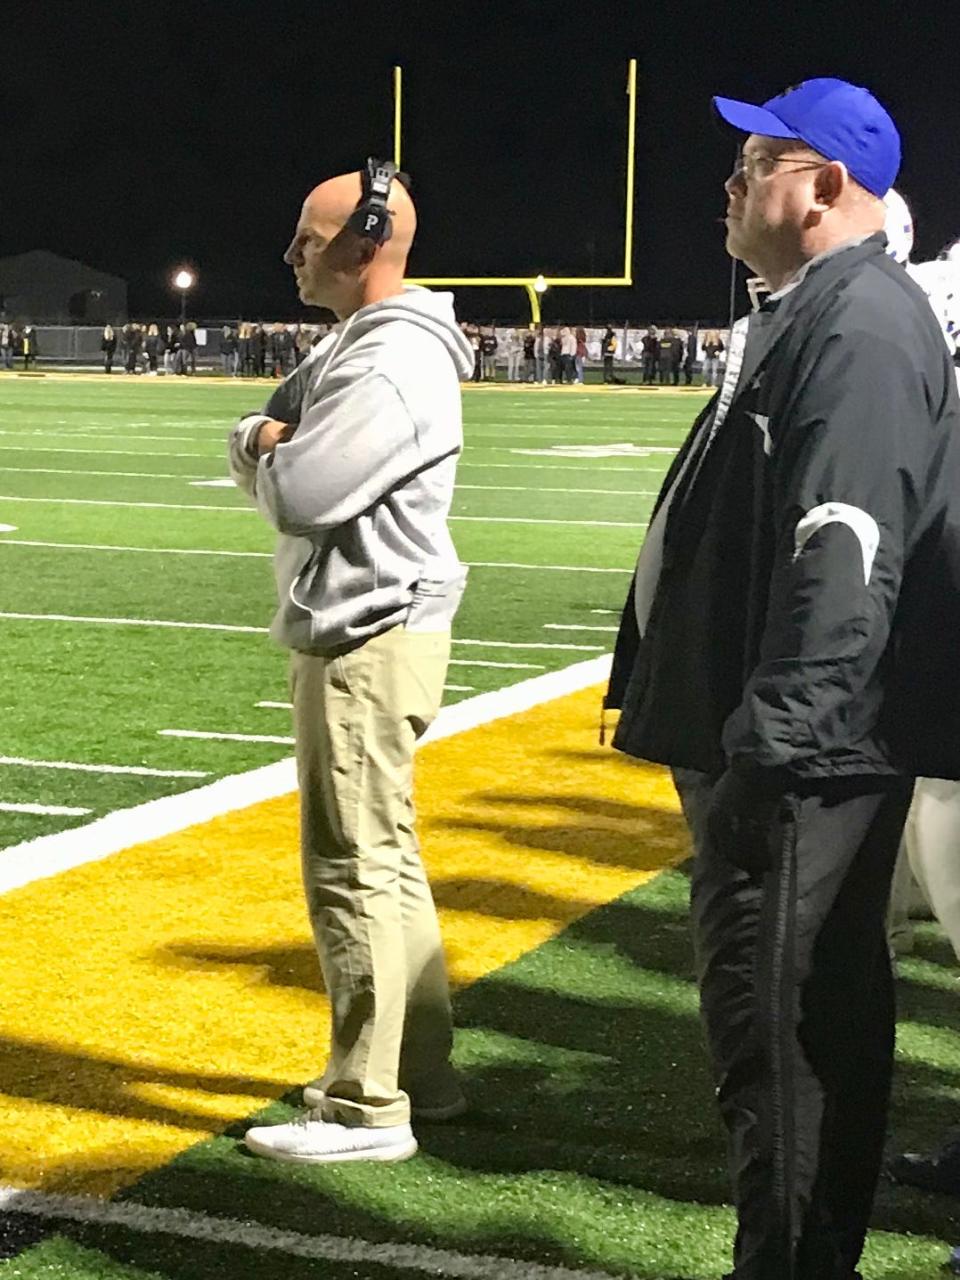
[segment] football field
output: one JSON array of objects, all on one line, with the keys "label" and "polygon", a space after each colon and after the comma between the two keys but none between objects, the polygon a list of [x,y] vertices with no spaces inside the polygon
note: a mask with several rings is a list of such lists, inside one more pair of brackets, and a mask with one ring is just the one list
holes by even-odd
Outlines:
[{"label": "football field", "polygon": [[[703,1053],[686,920],[686,839],[673,789],[662,771],[622,759],[597,743],[603,666],[659,483],[704,397],[700,391],[466,388],[465,437],[451,528],[470,577],[454,637],[441,729],[418,755],[418,810],[456,993],[457,1059],[472,1105],[462,1121],[418,1128],[419,1156],[399,1166],[298,1167],[254,1159],[237,1140],[252,1118],[285,1118],[324,1059],[327,1013],[299,888],[285,656],[266,636],[274,604],[271,530],[226,478],[225,436],[236,418],[264,403],[264,386],[199,380],[0,376],[0,633],[6,668],[0,700],[0,1280],[420,1280],[427,1276],[537,1280],[716,1280],[727,1268],[731,1223],[722,1141]],[[924,925],[915,955],[902,963],[894,1149],[925,1147],[960,1117],[960,1041],[955,970],[939,933]],[[883,1185],[864,1268],[866,1280],[917,1280],[934,1275],[960,1234],[955,1202]]]},{"label": "football field", "polygon": [[[240,413],[259,407],[265,392],[260,386],[107,379],[0,381],[0,524],[14,528],[0,534],[0,617],[7,653],[17,652],[16,677],[1,694],[5,743],[0,771],[0,802],[83,810],[76,814],[0,812],[1,847],[120,808],[287,755],[288,716],[286,702],[285,662],[263,635],[273,612],[272,533],[244,496],[225,478],[225,431]],[[666,396],[653,407],[597,394],[513,395],[483,390],[467,394],[467,441],[452,527],[462,559],[471,565],[469,589],[459,615],[447,696],[451,703],[607,651],[658,482],[701,396]],[[97,774],[40,768],[42,760],[150,769],[155,772]],[[632,456],[565,456],[572,450],[627,444]]]}]

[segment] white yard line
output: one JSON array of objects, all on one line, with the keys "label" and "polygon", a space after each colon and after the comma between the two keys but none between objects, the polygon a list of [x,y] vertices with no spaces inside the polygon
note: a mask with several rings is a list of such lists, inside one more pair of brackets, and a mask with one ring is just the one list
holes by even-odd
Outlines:
[{"label": "white yard line", "polygon": [[106,455],[137,457],[192,458],[203,458],[211,461],[217,456],[209,453],[195,453],[159,451],[126,450],[79,448],[79,449],[56,446],[22,445],[10,445],[0,444],[0,451],[27,452],[31,454],[46,452],[55,453]]},{"label": "white yard line", "polygon": [[151,547],[135,547],[107,544],[87,544],[65,543],[35,540],[9,539],[0,537],[0,546],[6,545],[68,550],[159,554],[273,559],[273,552],[267,552],[209,549],[190,549]]},{"label": "white yard line", "polygon": [[197,477],[184,474],[172,473],[135,473],[119,471],[104,471],[81,468],[73,469],[9,466],[0,463],[0,473],[13,472],[22,473],[127,478],[135,478],[181,480],[195,484],[210,483],[210,479],[206,477]]},{"label": "white yard line", "polygon": [[[214,549],[142,547],[108,544],[83,544],[21,539],[11,539],[0,537],[0,547],[5,545],[67,550],[85,550],[105,552],[205,556],[273,559],[273,552],[266,552]],[[633,569],[589,566],[580,566],[510,562],[480,562],[464,561],[468,568],[497,568],[540,571],[539,570],[586,573],[612,573],[617,574],[632,573]]]},{"label": "white yard line", "polygon": [[268,634],[268,628],[251,626],[224,624],[126,618],[7,612],[0,612],[0,618],[12,620],[64,622],[78,624],[136,626],[188,629],[253,634]]},{"label": "white yard line", "polygon": [[[204,487],[230,489],[236,487],[229,477],[195,477],[173,473],[139,473],[82,469],[67,469],[9,466],[0,465],[0,473],[13,473],[46,474],[119,478],[136,478],[166,480],[182,480],[191,487]],[[577,487],[571,488],[528,486],[457,484],[456,490],[475,490],[501,492],[583,494],[591,495],[632,496],[657,497],[660,491],[594,489]]]},{"label": "white yard line", "polygon": [[574,624],[544,623],[544,629],[564,631],[593,632],[610,632],[615,633],[620,629],[617,627],[596,625]]},{"label": "white yard line", "polygon": [[515,562],[463,562],[472,568],[503,568],[538,571],[542,570],[568,572],[599,573],[612,573],[619,574],[632,573],[633,569],[609,567],[557,565],[549,564],[534,564]]},{"label": "white yard line", "polygon": [[[10,466],[0,463],[0,473],[14,473],[67,475],[83,477],[126,478],[169,480],[182,480],[191,487],[232,488],[235,482],[226,477],[199,476],[179,473],[148,473],[80,468],[55,468]],[[659,491],[570,488],[551,488],[532,486],[457,484],[457,490],[475,490],[521,492],[608,494],[616,496],[658,496]],[[506,466],[510,464],[489,464],[493,466]],[[617,468],[627,472],[630,468]]]},{"label": "white yard line", "polygon": [[[256,708],[283,710],[292,710],[293,706],[292,702],[275,701],[266,700],[255,703]],[[474,686],[445,684],[444,689],[448,691],[474,691]]]},{"label": "white yard line", "polygon": [[[630,476],[650,465],[650,458],[637,458],[635,467],[583,467],[577,458],[567,457],[567,462],[457,462],[457,471],[462,471],[464,467],[475,467],[482,471],[496,470],[501,471],[564,471],[578,474],[582,471],[599,471],[601,476],[608,471],[625,471]],[[165,457],[175,457],[175,454],[164,454]]]},{"label": "white yard line", "polygon": [[209,772],[193,770],[165,770],[141,766],[98,764],[44,760],[6,756],[0,756],[0,766],[33,768],[107,774],[130,775],[164,778],[204,778],[209,776]]},{"label": "white yard line", "polygon": [[[579,470],[579,463],[590,458],[596,458],[598,454],[579,454],[554,452],[545,447],[541,449],[524,449],[511,446],[485,446],[485,450],[492,453],[506,452],[528,456],[543,456],[561,458],[567,458]],[[634,466],[630,468],[609,467],[597,468],[601,470],[624,470],[637,471],[648,469],[664,470],[662,458],[649,456],[650,453],[668,452],[672,455],[679,451],[675,449],[661,451],[651,446],[647,454],[628,455],[613,453],[608,453],[602,456],[621,459],[634,456]],[[513,464],[476,463],[464,462],[459,465],[485,466],[502,465],[509,466]],[[541,469],[553,469],[553,465],[548,465]],[[570,446],[559,445],[558,449]],[[514,464],[520,466],[525,464]]]},{"label": "white yard line", "polygon": [[179,1208],[148,1206],[131,1201],[111,1201],[0,1187],[0,1209],[8,1213],[26,1215],[52,1222],[67,1222],[126,1230],[133,1233],[243,1249],[274,1255],[274,1261],[260,1264],[271,1274],[283,1274],[286,1259],[293,1258],[368,1267],[384,1267],[463,1280],[502,1280],[509,1275],[523,1276],[525,1280],[615,1280],[608,1273],[517,1260],[505,1255],[471,1254],[424,1245],[384,1241],[369,1241],[359,1237],[311,1234]]},{"label": "white yard line", "polygon": [[248,514],[258,514],[257,509],[251,506],[238,504],[227,506],[222,506],[203,504],[182,504],[70,498],[30,496],[22,497],[14,495],[0,495],[0,502],[27,502],[60,505],[76,505],[146,509],[185,510],[213,512],[228,512]]},{"label": "white yard line", "polygon": [[607,437],[615,433],[622,435],[629,433],[646,440],[652,432],[660,439],[663,432],[671,432],[680,440],[688,433],[693,419],[661,420],[654,422],[639,422],[634,418],[611,418],[600,420],[579,419],[562,423],[535,421],[506,421],[493,423],[489,421],[468,420],[464,426],[464,434],[467,442],[477,436],[504,438],[511,440],[532,437],[540,438],[544,432],[552,435],[577,436],[594,439]]},{"label": "white yard line", "polygon": [[[0,894],[77,866],[102,859],[135,844],[167,836],[188,827],[296,790],[296,763],[290,758],[247,772],[225,778],[181,794],[161,798],[115,812],[70,831],[54,833],[4,849],[0,858]],[[442,709],[422,741],[434,741],[518,713],[605,680],[609,672],[610,656],[602,655],[557,671],[545,673],[499,690],[478,695]],[[497,664],[481,662],[461,665],[521,667],[525,664]]]},{"label": "white yard line", "polygon": [[171,728],[157,731],[159,736],[186,739],[190,739],[285,745],[295,745],[295,738],[283,736],[188,730]]},{"label": "white yard line", "polygon": [[[255,507],[239,505],[223,506],[203,504],[175,504],[167,503],[46,497],[20,497],[13,495],[0,495],[0,502],[20,503],[24,502],[60,505],[64,504],[119,508],[181,510],[225,513],[258,514]],[[452,521],[507,524],[543,524],[569,526],[632,528],[645,528],[647,523],[553,519],[517,517],[452,515],[447,518]]]},{"label": "white yard line", "polygon": [[542,664],[500,662],[474,659],[460,659],[450,658],[448,664],[450,666],[462,666],[470,668],[478,667],[517,670],[531,670],[544,671],[545,669]]},{"label": "white yard line", "polygon": [[536,649],[575,650],[601,652],[603,646],[568,644],[564,643],[560,644],[533,642],[515,642],[454,638],[451,643],[455,646],[473,646],[487,648]]},{"label": "white yard line", "polygon": [[[220,632],[267,635],[270,628],[244,625],[134,618],[25,613],[5,611],[0,613],[0,618],[12,620],[51,621],[78,624],[132,626],[203,630]],[[567,644],[555,644],[457,638],[452,641],[453,645],[474,646],[490,649],[545,649],[595,651],[601,647]]]},{"label": "white yard line", "polygon": [[86,816],[92,811],[87,808],[83,808],[64,806],[56,806],[26,803],[9,803],[0,801],[0,811],[5,812],[50,816]]},{"label": "white yard line", "polygon": [[480,490],[498,492],[544,493],[557,493],[567,495],[577,494],[640,497],[657,497],[660,491],[595,489],[574,487],[570,488],[528,486],[456,484],[456,490]]},{"label": "white yard line", "polygon": [[451,521],[489,523],[520,524],[557,525],[568,527],[590,527],[623,528],[634,529],[647,527],[647,522],[624,522],[515,517],[498,517],[451,515],[447,518]]},{"label": "white yard line", "polygon": [[[618,472],[633,473],[649,466],[653,460],[647,456],[637,455],[635,466],[580,466],[578,457],[568,456],[566,463],[533,464],[518,462],[481,462],[461,460],[457,468],[522,469],[577,471]],[[21,446],[0,444],[0,451],[28,452],[32,454],[41,452],[112,456],[174,458],[202,458],[212,462],[219,455],[207,453],[79,448],[75,449],[56,446]],[[506,446],[490,449],[495,452],[514,452],[512,448]],[[657,452],[677,453],[677,449],[663,450],[657,447]]]},{"label": "white yard line", "polygon": [[593,608],[588,611],[592,614],[620,616],[621,610],[598,608]]},{"label": "white yard line", "polygon": [[[0,429],[0,436],[17,436],[25,440],[31,441],[35,438],[54,439],[103,439],[115,441],[129,442],[137,440],[156,442],[197,443],[196,436],[149,435],[117,433],[107,429],[99,431],[88,431],[74,430],[54,432],[27,432],[15,430]],[[29,451],[31,444],[23,446]],[[223,440],[227,440],[225,431]]]}]

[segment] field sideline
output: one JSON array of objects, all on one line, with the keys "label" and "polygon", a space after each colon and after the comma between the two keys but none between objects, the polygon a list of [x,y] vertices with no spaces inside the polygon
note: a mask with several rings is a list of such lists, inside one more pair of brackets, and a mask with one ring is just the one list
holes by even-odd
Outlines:
[{"label": "field sideline", "polygon": [[[263,384],[49,375],[0,380],[0,618],[8,671],[0,702],[0,948],[5,976],[0,1032],[0,1280],[288,1280],[414,1280],[439,1275],[478,1280],[716,1280],[726,1269],[731,1220],[718,1124],[700,1040],[686,924],[685,832],[665,774],[623,759],[597,745],[600,682],[627,584],[659,484],[704,393],[618,389],[467,388],[466,437],[451,527],[471,578],[458,620],[441,729],[419,754],[418,806],[456,991],[457,1056],[474,1108],[460,1123],[420,1127],[421,1155],[400,1167],[301,1168],[251,1159],[236,1141],[251,1117],[286,1117],[325,1055],[326,1011],[299,892],[284,655],[265,636],[273,605],[270,529],[225,480],[224,438],[231,421],[263,401]],[[901,1019],[893,1128],[897,1146],[924,1146],[957,1119],[960,1091],[955,969],[939,933],[928,925],[900,974]],[[934,1273],[960,1235],[955,1203],[883,1186],[864,1269],[865,1280],[919,1280]]]}]

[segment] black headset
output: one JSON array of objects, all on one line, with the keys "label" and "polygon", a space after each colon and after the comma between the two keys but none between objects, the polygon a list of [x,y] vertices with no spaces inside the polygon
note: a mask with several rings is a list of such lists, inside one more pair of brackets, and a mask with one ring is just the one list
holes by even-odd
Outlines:
[{"label": "black headset", "polygon": [[362,175],[362,194],[359,203],[347,222],[347,227],[357,235],[371,240],[377,245],[381,245],[391,238],[393,229],[391,211],[386,207],[391,184],[395,177],[405,189],[409,190],[409,176],[398,170],[392,161],[383,161],[371,157],[367,159]]}]

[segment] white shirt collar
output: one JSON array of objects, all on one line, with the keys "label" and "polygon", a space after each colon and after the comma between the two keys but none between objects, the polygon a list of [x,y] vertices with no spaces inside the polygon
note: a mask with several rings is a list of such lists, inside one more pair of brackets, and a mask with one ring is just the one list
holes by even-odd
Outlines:
[{"label": "white shirt collar", "polygon": [[868,233],[845,241],[815,256],[804,263],[793,277],[777,291],[768,295],[766,301],[778,301],[799,286],[803,281],[811,268],[828,258],[855,246],[863,243],[875,233]]}]

